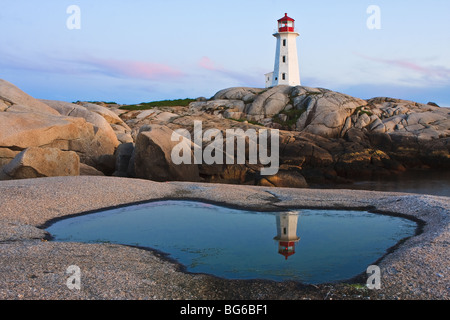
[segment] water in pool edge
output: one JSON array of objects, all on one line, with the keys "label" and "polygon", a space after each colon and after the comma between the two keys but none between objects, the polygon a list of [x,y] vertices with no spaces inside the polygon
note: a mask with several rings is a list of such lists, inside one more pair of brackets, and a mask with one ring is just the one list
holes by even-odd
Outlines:
[{"label": "water in pool edge", "polygon": [[234,209],[193,201],[159,201],[115,209],[64,219],[54,223],[47,230],[53,237],[55,241],[63,241],[95,243],[106,242],[152,248],[168,254],[173,259],[184,265],[189,272],[210,274],[229,279],[265,279],[278,281],[291,280],[314,284],[346,280],[361,273],[372,263],[385,254],[386,250],[405,238],[415,234],[417,224],[411,220],[361,211],[325,210],[301,210],[286,212],[258,212]]}]

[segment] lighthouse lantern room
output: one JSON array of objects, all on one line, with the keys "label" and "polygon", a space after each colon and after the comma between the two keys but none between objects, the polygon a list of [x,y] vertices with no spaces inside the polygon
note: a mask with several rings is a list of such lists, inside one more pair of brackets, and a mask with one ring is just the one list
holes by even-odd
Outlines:
[{"label": "lighthouse lantern room", "polygon": [[287,12],[284,17],[278,20],[278,32],[294,32],[294,24],[295,20],[287,16]]},{"label": "lighthouse lantern room", "polygon": [[274,71],[265,75],[266,79],[266,88],[281,85],[285,85],[296,86],[301,85],[300,79],[296,39],[299,35],[295,30],[295,20],[291,18],[285,13],[284,17],[278,20],[278,27],[277,32],[273,35],[277,40],[275,58]]}]

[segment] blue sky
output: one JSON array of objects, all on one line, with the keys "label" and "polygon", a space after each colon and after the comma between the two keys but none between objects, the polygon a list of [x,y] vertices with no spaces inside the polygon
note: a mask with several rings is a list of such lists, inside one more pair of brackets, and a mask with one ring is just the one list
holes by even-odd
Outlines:
[{"label": "blue sky", "polygon": [[[134,103],[163,99],[210,97],[223,88],[239,86],[264,87],[264,74],[273,70],[275,50],[275,39],[272,35],[278,19],[286,13],[296,20],[296,27],[301,36],[297,39],[302,85],[328,88],[362,98],[385,96],[407,99],[425,103],[432,101],[444,106],[450,106],[450,0],[413,1],[351,0],[340,1],[322,0],[317,1],[231,0],[226,1],[136,0],[129,1],[107,0],[47,0],[43,1],[21,0],[10,1],[2,0],[0,14],[0,78],[10,81],[34,97],[67,101],[86,100],[115,101],[119,103]],[[69,30],[65,24],[70,15],[66,11],[70,5],[78,5],[81,11],[81,29]],[[380,9],[381,29],[370,30],[366,23],[371,15],[366,12],[369,5],[377,5]]]}]

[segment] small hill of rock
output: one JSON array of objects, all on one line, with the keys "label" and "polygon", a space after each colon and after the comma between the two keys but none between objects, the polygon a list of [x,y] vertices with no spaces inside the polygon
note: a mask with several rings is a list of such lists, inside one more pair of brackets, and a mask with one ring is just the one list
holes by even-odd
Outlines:
[{"label": "small hill of rock", "polygon": [[[267,89],[242,87],[230,88],[219,91],[210,99],[200,98],[186,106],[153,107],[147,110],[122,110],[120,105],[83,102],[72,103],[60,101],[38,100],[28,95],[7,81],[0,80],[0,179],[30,178],[57,175],[99,174],[164,181],[174,180],[248,184],[281,187],[306,187],[317,183],[324,184],[382,177],[414,168],[438,168],[446,170],[450,169],[450,110],[433,104],[422,104],[411,101],[382,97],[365,100],[322,88],[279,86]],[[186,141],[193,150],[218,150],[218,142],[225,151],[227,144],[226,129],[241,129],[244,133],[248,130],[279,129],[279,171],[271,176],[261,175],[262,163],[255,163],[246,159],[245,163],[195,163],[179,165],[173,163],[171,152],[178,142],[172,141],[173,132],[181,129],[193,137],[195,121],[201,121],[203,132],[211,128],[222,134],[223,142],[204,138],[200,145]]]}]

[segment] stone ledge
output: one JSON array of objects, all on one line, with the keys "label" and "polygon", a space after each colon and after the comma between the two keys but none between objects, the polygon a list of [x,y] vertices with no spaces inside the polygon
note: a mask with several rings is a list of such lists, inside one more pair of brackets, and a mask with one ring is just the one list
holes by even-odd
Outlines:
[{"label": "stone ledge", "polygon": [[[0,299],[223,299],[449,299],[448,273],[450,269],[449,226],[450,198],[423,195],[347,190],[296,189],[195,183],[185,182],[159,183],[145,180],[110,177],[59,177],[8,181],[0,182],[0,293]],[[369,209],[376,212],[406,216],[412,219],[423,221],[421,233],[403,242],[377,262],[381,269],[382,289],[378,290],[359,289],[348,284],[359,280],[354,279],[346,284],[303,285],[293,282],[277,282],[258,280],[227,280],[208,275],[187,273],[182,267],[159,252],[126,246],[105,244],[60,243],[49,241],[42,228],[54,220],[77,214],[91,212],[102,209],[161,199],[182,199],[199,200],[241,208],[264,210],[285,209],[294,207],[311,208],[336,208]],[[67,277],[65,271],[70,264],[81,266],[83,277],[81,291],[70,291],[65,284]]]}]

